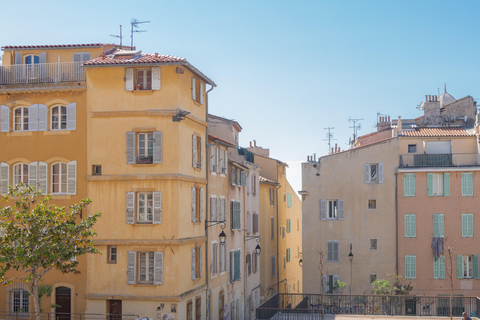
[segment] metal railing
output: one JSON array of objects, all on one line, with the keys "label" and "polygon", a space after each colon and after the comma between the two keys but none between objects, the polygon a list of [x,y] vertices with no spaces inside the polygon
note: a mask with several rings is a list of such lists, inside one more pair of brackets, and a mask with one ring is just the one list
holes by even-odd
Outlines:
[{"label": "metal railing", "polygon": [[0,66],[0,85],[24,84],[37,83],[50,83],[69,82],[84,81],[85,77],[85,72],[81,62],[67,62],[63,63],[46,63],[26,65],[27,64],[21,64],[5,66]]},{"label": "metal railing", "polygon": [[479,155],[475,153],[469,154],[461,154],[455,153],[457,154],[403,154],[399,156],[399,166],[403,168],[404,167],[443,167],[466,166],[472,166],[479,165]]},{"label": "metal railing", "polygon": [[[450,300],[449,296],[394,296],[372,295],[354,295],[324,294],[323,299],[321,294],[275,294],[256,309],[256,319],[304,319],[305,315],[309,315],[307,319],[320,319],[321,313],[330,314],[384,315],[395,316],[449,316],[450,312]],[[476,297],[453,296],[453,316],[460,317],[463,311],[469,315],[476,317],[478,308],[480,307],[480,300]]]},{"label": "metal railing", "polygon": [[[40,314],[41,320],[134,320],[139,318],[139,315],[131,314],[101,314],[79,313],[63,313],[55,312],[51,313],[47,312],[43,312]],[[35,314],[32,312],[16,312],[0,311],[0,319],[5,320],[35,320]]]}]

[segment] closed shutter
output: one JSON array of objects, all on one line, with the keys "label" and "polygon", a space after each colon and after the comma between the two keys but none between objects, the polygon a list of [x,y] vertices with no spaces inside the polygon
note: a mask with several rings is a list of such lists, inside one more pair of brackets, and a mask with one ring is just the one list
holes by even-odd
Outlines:
[{"label": "closed shutter", "polygon": [[463,277],[463,259],[462,255],[457,255],[457,277],[458,279],[462,279]]},{"label": "closed shutter", "polygon": [[217,243],[212,243],[212,275],[216,275],[218,272],[218,247]]},{"label": "closed shutter", "polygon": [[340,220],[344,220],[344,201],[343,199],[339,199],[338,202],[338,219]]},{"label": "closed shutter", "polygon": [[204,156],[203,153],[204,148],[203,147],[203,137],[201,137],[200,140],[200,169],[203,169]]},{"label": "closed shutter", "polygon": [[339,262],[339,244],[338,242],[334,242],[333,245],[333,258],[335,262]]},{"label": "closed shutter", "polygon": [[195,248],[192,248],[191,251],[191,279],[194,280],[196,279],[195,272]]},{"label": "closed shutter", "polygon": [[427,173],[427,196],[433,196],[433,174],[431,173]]},{"label": "closed shutter", "polygon": [[39,54],[39,63],[43,64],[46,63],[46,52],[43,52]]},{"label": "closed shutter", "polygon": [[48,129],[48,108],[47,106],[43,104],[39,104],[38,107],[38,131],[47,131]]},{"label": "closed shutter", "polygon": [[203,104],[204,102],[204,83],[202,82],[200,82],[199,85],[200,104]]},{"label": "closed shutter", "polygon": [[67,194],[71,195],[75,195],[77,192],[77,161],[72,161],[68,163],[67,164]]},{"label": "closed shutter", "polygon": [[37,178],[38,190],[41,190],[42,194],[42,195],[46,195],[48,193],[47,186],[48,168],[48,164],[44,162],[39,161],[38,164],[37,170],[38,170]]},{"label": "closed shutter", "polygon": [[192,166],[195,168],[197,168],[197,139],[196,135],[192,135]]},{"label": "closed shutter", "polygon": [[216,148],[214,146],[210,146],[209,151],[208,160],[209,158],[209,170],[212,172],[214,172],[214,164],[215,152]]},{"label": "closed shutter", "polygon": [[199,248],[199,276],[201,279],[203,272],[203,249],[202,251],[203,247],[201,245]]},{"label": "closed shutter", "polygon": [[247,233],[251,233],[252,231],[252,225],[251,214],[249,213],[247,213],[246,217]]},{"label": "closed shutter", "polygon": [[127,132],[126,135],[126,144],[127,148],[126,152],[127,158],[127,164],[135,164],[135,132]]},{"label": "closed shutter", "polygon": [[444,256],[440,256],[438,260],[436,262],[434,259],[434,278],[437,279],[444,279],[445,277],[445,269],[444,260]]},{"label": "closed shutter", "polygon": [[125,90],[128,91],[133,91],[134,86],[133,83],[134,73],[133,68],[126,68],[125,71]]},{"label": "closed shutter", "polygon": [[274,277],[276,272],[275,273],[276,269],[276,260],[274,255],[272,255],[271,258],[271,277]]},{"label": "closed shutter", "polygon": [[326,200],[320,200],[320,220],[326,220],[326,213],[327,207]]},{"label": "closed shutter", "polygon": [[152,90],[160,90],[161,88],[161,68],[159,67],[152,67]]},{"label": "closed shutter", "polygon": [[474,279],[479,279],[479,262],[478,255],[474,255],[473,258],[473,265]]},{"label": "closed shutter", "polygon": [[416,257],[412,255],[409,255],[405,256],[405,278],[410,279],[415,279],[416,277]]},{"label": "closed shutter", "polygon": [[1,162],[0,165],[0,194],[6,194],[8,193],[9,181],[9,164],[7,163]]},{"label": "closed shutter", "polygon": [[327,261],[332,262],[333,260],[333,242],[327,242]]},{"label": "closed shutter", "polygon": [[473,214],[469,214],[467,215],[468,221],[468,232],[467,230],[469,237],[473,237],[474,236],[473,231]]},{"label": "closed shutter", "polygon": [[370,168],[369,164],[364,164],[364,182],[366,183],[370,183]]},{"label": "closed shutter", "polygon": [[414,214],[406,214],[405,217],[405,237],[416,237],[416,215]]},{"label": "closed shutter", "polygon": [[214,205],[215,199],[216,198],[211,197],[210,200],[210,219],[211,221],[215,221]]},{"label": "closed shutter", "polygon": [[66,106],[67,116],[67,130],[76,130],[76,103],[71,103]]},{"label": "closed shutter", "polygon": [[9,126],[10,122],[9,119],[10,115],[10,111],[9,107],[5,105],[1,105],[0,108],[0,132],[9,132],[10,130]]},{"label": "closed shutter", "polygon": [[415,196],[415,173],[405,173],[404,176],[404,196]]},{"label": "closed shutter", "polygon": [[434,214],[433,217],[433,237],[444,237],[444,215],[442,214]]},{"label": "closed shutter", "polygon": [[247,172],[243,170],[241,172],[241,186],[246,186],[246,180]]},{"label": "closed shutter", "polygon": [[127,284],[135,284],[136,282],[136,252],[132,251],[129,251],[127,255],[128,256],[128,260],[127,279]]},{"label": "closed shutter", "polygon": [[462,237],[468,237],[468,221],[467,214],[462,214]]},{"label": "closed shutter", "polygon": [[129,224],[134,224],[135,222],[135,192],[127,192],[126,195],[126,223]]},{"label": "closed shutter", "polygon": [[38,189],[37,178],[38,172],[37,168],[38,164],[38,162],[33,162],[28,165],[28,184],[35,189]]},{"label": "closed shutter", "polygon": [[221,273],[225,271],[224,266],[224,248],[226,245],[225,243],[224,245],[220,245],[219,260],[219,272]]},{"label": "closed shutter", "polygon": [[28,130],[31,131],[38,131],[38,104],[34,104],[28,107]]},{"label": "closed shutter", "polygon": [[153,192],[153,209],[154,213],[153,218],[153,224],[161,224],[162,220],[162,192],[156,191],[158,192]]},{"label": "closed shutter", "polygon": [[155,131],[157,132],[153,132],[153,163],[156,164],[162,163],[163,152],[162,147],[162,132]]},{"label": "closed shutter", "polygon": [[219,221],[220,219],[220,211],[219,213],[221,207],[219,201],[220,203],[220,199],[216,198],[215,199],[214,203],[215,209],[215,217],[214,215],[215,221]]},{"label": "closed shutter", "polygon": [[252,217],[253,217],[253,233],[258,233],[259,229],[259,223],[258,214],[254,213]]},{"label": "closed shutter", "polygon": [[235,280],[235,275],[234,258],[234,251],[230,251],[230,282],[234,282]]},{"label": "closed shutter", "polygon": [[287,206],[290,207],[292,206],[292,194],[288,194],[287,201]]},{"label": "closed shutter", "polygon": [[444,173],[444,196],[450,196],[450,173]]},{"label": "closed shutter", "polygon": [[380,163],[378,165],[379,182],[379,183],[383,183],[383,165],[384,164]]},{"label": "closed shutter", "polygon": [[462,173],[461,179],[462,185],[462,196],[473,196],[473,174],[471,173]]},{"label": "closed shutter", "polygon": [[240,202],[236,202],[236,229],[241,229],[241,204]]},{"label": "closed shutter", "polygon": [[163,285],[163,252],[154,252],[154,284],[157,285]]},{"label": "closed shutter", "polygon": [[235,257],[234,255],[235,261],[235,281],[237,281],[241,279],[240,259],[240,250],[236,250],[238,251],[235,251]]},{"label": "closed shutter", "polygon": [[196,188],[192,186],[191,189],[192,194],[191,195],[191,220],[192,222],[196,222]]},{"label": "closed shutter", "polygon": [[200,212],[199,216],[200,222],[203,221],[203,204],[204,198],[203,191],[203,187],[199,189],[199,208]]},{"label": "closed shutter", "polygon": [[196,82],[195,78],[192,77],[191,80],[191,96],[193,100],[196,100]]},{"label": "closed shutter", "polygon": [[16,51],[15,54],[15,64],[23,64],[22,59],[22,54],[20,52]]}]

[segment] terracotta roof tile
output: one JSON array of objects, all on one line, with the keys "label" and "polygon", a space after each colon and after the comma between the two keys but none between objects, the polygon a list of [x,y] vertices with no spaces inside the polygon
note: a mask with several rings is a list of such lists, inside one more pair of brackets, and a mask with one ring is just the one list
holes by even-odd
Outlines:
[{"label": "terracotta roof tile", "polygon": [[187,63],[187,60],[184,58],[174,56],[166,55],[162,55],[147,53],[141,53],[133,57],[129,56],[127,57],[117,56],[118,57],[111,56],[116,53],[109,55],[104,55],[85,62],[84,63],[85,66],[104,65],[114,65],[137,64],[145,64],[168,63],[174,63],[183,62]]},{"label": "terracotta roof tile", "polygon": [[468,133],[464,128],[460,127],[422,127],[420,128],[415,128],[414,130],[410,130],[402,131],[402,136],[413,137],[461,137],[472,136],[472,134]]},{"label": "terracotta roof tile", "polygon": [[30,45],[10,46],[1,46],[2,50],[9,49],[32,49],[51,48],[64,48],[85,47],[95,47],[110,46],[115,46],[115,44],[94,43],[90,43],[92,44],[73,44],[53,45]]}]

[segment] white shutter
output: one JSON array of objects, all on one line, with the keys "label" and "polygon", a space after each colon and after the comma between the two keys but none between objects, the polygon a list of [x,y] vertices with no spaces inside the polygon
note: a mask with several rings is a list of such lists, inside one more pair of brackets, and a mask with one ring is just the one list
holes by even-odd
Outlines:
[{"label": "white shutter", "polygon": [[196,191],[195,187],[192,186],[191,191],[192,191],[191,200],[191,220],[192,222],[196,222]]},{"label": "white shutter", "polygon": [[203,249],[202,251],[203,247],[201,245],[199,248],[199,264],[200,262],[199,271],[199,275],[201,279],[203,272]]},{"label": "white shutter", "polygon": [[324,294],[328,292],[329,290],[328,277],[327,275],[323,275],[323,292]]},{"label": "white shutter", "polygon": [[195,280],[195,248],[192,248],[191,251],[191,279],[194,280]]},{"label": "white shutter", "polygon": [[[337,285],[336,284],[339,280],[339,275],[333,275],[333,286]],[[338,289],[333,293],[338,294]]]},{"label": "white shutter", "polygon": [[219,207],[220,207],[219,203],[219,199],[217,198],[215,198],[215,221],[219,221],[220,220],[219,217]]},{"label": "white shutter", "polygon": [[196,135],[193,135],[192,138],[192,165],[195,169],[197,166],[197,142],[196,144],[197,139]]},{"label": "white shutter", "polygon": [[127,284],[135,284],[136,282],[136,252],[134,251],[129,251],[127,255],[128,256],[128,260],[127,279]]},{"label": "white shutter", "polygon": [[38,104],[38,131],[47,131],[48,129],[48,109],[46,105],[42,104]]},{"label": "white shutter", "polygon": [[37,178],[38,173],[37,172],[37,162],[33,162],[28,165],[28,182],[29,186],[34,187],[32,188],[38,189]]},{"label": "white shutter", "polygon": [[28,130],[31,131],[38,131],[38,104],[34,104],[28,107]]},{"label": "white shutter", "polygon": [[6,194],[8,193],[9,181],[9,164],[4,162],[0,162],[0,194]]},{"label": "white shutter", "polygon": [[9,126],[10,122],[9,119],[10,115],[10,111],[9,107],[5,105],[1,105],[0,108],[0,132],[9,132],[10,130]]},{"label": "white shutter", "polygon": [[211,172],[213,172],[214,164],[214,153],[216,149],[214,146],[210,146],[209,151],[209,168]]},{"label": "white shutter", "polygon": [[126,223],[129,224],[134,224],[135,220],[135,192],[127,192],[126,195]]},{"label": "white shutter", "polygon": [[226,221],[227,211],[227,203],[225,197],[223,200],[223,220],[221,221]]},{"label": "white shutter", "polygon": [[333,257],[334,261],[338,262],[339,260],[339,244],[338,242],[334,242],[333,245]]},{"label": "white shutter", "polygon": [[162,163],[162,132],[153,132],[153,140],[154,138],[153,145],[153,164]]},{"label": "white shutter", "polygon": [[203,104],[204,102],[204,86],[203,82],[200,82],[199,85],[199,90],[200,100],[200,104]]},{"label": "white shutter", "polygon": [[339,199],[338,202],[338,219],[340,220],[344,220],[344,201],[343,199]]},{"label": "white shutter", "polygon": [[195,91],[196,87],[195,78],[192,77],[191,80],[191,95],[193,100],[196,100],[196,89]]},{"label": "white shutter", "polygon": [[22,54],[17,51],[15,53],[15,64],[23,64],[22,59]]},{"label": "white shutter", "polygon": [[215,221],[214,214],[214,204],[215,198],[211,197],[210,200],[210,219],[211,221]]},{"label": "white shutter", "polygon": [[379,178],[379,183],[383,183],[383,164],[381,163],[378,164]]},{"label": "white shutter", "polygon": [[133,68],[126,68],[125,71],[125,90],[128,91],[133,91],[133,74],[134,76]]},{"label": "white shutter", "polygon": [[201,137],[200,140],[200,169],[203,169],[203,164],[204,160],[202,159],[204,159],[203,152],[204,148],[203,147],[203,137]]},{"label": "white shutter", "polygon": [[71,195],[75,195],[77,192],[76,188],[77,186],[77,161],[72,161],[68,163],[67,164],[67,194]]},{"label": "white shutter", "polygon": [[45,195],[48,193],[47,186],[47,181],[48,173],[47,175],[48,168],[48,164],[44,162],[39,161],[38,164],[37,170],[38,170],[37,178],[38,190],[41,190],[43,195]]},{"label": "white shutter", "polygon": [[223,169],[224,167],[224,172],[222,173],[226,174],[227,172],[228,155],[228,154],[227,150],[223,150],[224,152],[224,159],[223,157],[224,164]]},{"label": "white shutter", "polygon": [[369,164],[364,164],[364,181],[365,183],[369,183],[370,181],[370,175],[369,168]]},{"label": "white shutter", "polygon": [[160,67],[152,67],[152,90],[160,90],[161,86],[161,71]]},{"label": "white shutter", "polygon": [[76,130],[76,103],[74,102],[75,103],[71,103],[66,106],[67,116],[67,130]]},{"label": "white shutter", "polygon": [[153,218],[153,224],[161,224],[162,220],[162,192],[153,192],[153,209],[154,213]]},{"label": "white shutter", "polygon": [[126,139],[127,151],[126,149],[127,159],[127,164],[135,164],[135,132],[127,132]]},{"label": "white shutter", "polygon": [[320,200],[320,220],[326,220],[326,215],[327,207],[326,200]]},{"label": "white shutter", "polygon": [[246,218],[247,222],[246,220],[247,228],[247,233],[251,233],[252,231],[252,225],[251,214],[249,213],[247,213]]},{"label": "white shutter", "polygon": [[200,222],[203,221],[203,188],[200,188],[199,200],[200,204],[199,210],[200,210],[199,218],[200,220],[199,219]]},{"label": "white shutter", "polygon": [[43,52],[39,54],[39,63],[43,64],[46,63],[46,52]]},{"label": "white shutter", "polygon": [[157,285],[163,285],[163,252],[154,252],[154,284]]}]

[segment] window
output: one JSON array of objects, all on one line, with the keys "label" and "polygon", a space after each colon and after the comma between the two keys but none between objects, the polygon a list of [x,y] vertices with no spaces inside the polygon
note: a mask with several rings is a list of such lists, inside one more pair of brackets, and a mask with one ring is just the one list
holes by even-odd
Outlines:
[{"label": "window", "polygon": [[153,192],[126,192],[126,220],[127,224],[160,224],[162,220],[162,192],[155,191]]},{"label": "window", "polygon": [[291,232],[291,219],[287,219],[286,224],[286,232],[289,233]]},{"label": "window", "polygon": [[414,255],[406,255],[405,258],[405,278],[408,279],[415,279],[416,277],[416,256]]},{"label": "window", "polygon": [[339,280],[339,275],[324,275],[323,278],[323,283],[324,289],[323,287],[324,293],[332,294],[334,294],[338,293],[338,290],[336,289],[336,285]]},{"label": "window", "polygon": [[27,184],[29,183],[28,172],[28,165],[26,164],[21,163],[19,164],[14,165],[13,170],[13,179],[14,185],[16,185],[22,182],[23,183]]},{"label": "window", "polygon": [[377,239],[370,239],[370,249],[375,250],[377,250]]},{"label": "window", "polygon": [[416,236],[416,214],[405,214],[405,219],[404,217],[405,223],[405,237],[408,238],[415,238]]},{"label": "window", "polygon": [[29,298],[30,294],[27,290],[26,284],[21,283],[11,283],[7,288],[9,294],[8,298],[10,303],[8,303],[10,312],[19,313],[29,313]]},{"label": "window", "polygon": [[194,168],[201,169],[203,168],[203,162],[202,164],[203,154],[203,147],[202,149],[203,142],[203,138],[195,135],[193,135],[192,138],[192,165]]},{"label": "window", "polygon": [[92,175],[102,175],[102,166],[100,165],[92,165]]},{"label": "window", "polygon": [[457,278],[473,278],[478,279],[479,277],[478,262],[478,255],[457,255]]},{"label": "window", "polygon": [[241,229],[241,203],[238,201],[231,201],[231,229]]},{"label": "window", "polygon": [[275,230],[274,223],[274,217],[271,217],[271,240],[274,240],[274,234],[275,236],[274,232]]},{"label": "window", "polygon": [[252,215],[253,228],[252,231],[254,233],[258,233],[259,231],[259,216],[258,214],[254,212]]},{"label": "window", "polygon": [[252,254],[251,252],[252,269],[253,273],[256,273],[258,264],[258,257],[256,253],[254,251]]},{"label": "window", "polygon": [[218,304],[218,319],[224,319],[225,317],[225,298],[224,291],[222,290],[219,295]]},{"label": "window", "polygon": [[186,319],[189,320],[193,320],[193,303],[190,299],[187,303],[187,310]]},{"label": "window", "polygon": [[287,206],[289,209],[292,205],[292,194],[288,194],[287,205]]},{"label": "window", "polygon": [[144,252],[128,251],[128,258],[127,281],[128,284],[148,284],[163,285],[163,252]]},{"label": "window", "polygon": [[433,237],[444,237],[444,214],[433,214]]},{"label": "window", "polygon": [[14,109],[14,131],[27,131],[29,130],[28,121],[29,120],[28,113],[28,108],[26,107],[19,107]]},{"label": "window", "polygon": [[197,247],[191,249],[192,258],[191,263],[191,279],[194,280],[202,277],[203,267],[202,268],[203,263],[202,261],[203,259],[202,246],[195,246]]},{"label": "window", "polygon": [[155,131],[153,132],[143,132],[139,133],[133,132],[127,132],[126,142],[127,148],[127,164],[157,164],[162,163],[162,132]]},{"label": "window", "polygon": [[246,259],[247,275],[250,275],[252,271],[252,267],[251,263],[252,263],[251,259],[251,255],[252,254],[248,253],[247,252]]},{"label": "window", "polygon": [[462,195],[463,196],[473,196],[473,173],[471,172],[467,173],[462,173],[461,177]]},{"label": "window", "polygon": [[112,264],[116,264],[117,262],[117,247],[115,246],[108,246],[108,263]]},{"label": "window", "polygon": [[138,90],[151,90],[152,88],[152,73],[151,69],[137,69],[136,72],[136,85],[135,89]]},{"label": "window", "polygon": [[337,241],[327,241],[327,262],[339,262],[339,242]]},{"label": "window", "polygon": [[276,273],[276,260],[274,255],[272,255],[271,258],[271,277],[274,277]]},{"label": "window", "polygon": [[462,237],[473,237],[473,214],[462,214]]},{"label": "window", "polygon": [[291,261],[291,250],[292,249],[288,248],[286,250],[286,261],[289,262]]},{"label": "window", "polygon": [[220,245],[220,254],[219,265],[220,273],[223,274],[227,269],[227,244],[225,243],[222,245]]},{"label": "window", "polygon": [[[61,105],[55,106],[50,109],[50,130],[76,130],[76,103],[71,103],[66,106]],[[47,130],[46,126],[47,118],[47,107],[40,104],[38,106],[38,111],[34,109],[32,110],[31,114],[37,112],[38,112],[38,130],[40,131]],[[32,130],[32,119],[30,119],[30,130]],[[42,118],[45,118],[45,124],[43,125]],[[33,107],[30,105],[29,109]]]},{"label": "window", "polygon": [[444,256],[439,256],[439,257],[436,261],[434,257],[434,261],[433,264],[434,266],[434,279],[445,279],[445,269]]},{"label": "window", "polygon": [[368,163],[370,164],[365,164],[364,167],[365,183],[383,183],[383,164],[379,163]]},{"label": "window", "polygon": [[191,208],[191,221],[194,222],[201,222],[203,219],[203,189],[202,187],[198,187],[192,186],[191,191],[192,191]]},{"label": "window", "polygon": [[368,209],[376,209],[376,200],[374,199],[370,199],[372,200],[368,200]]},{"label": "window", "polygon": [[415,189],[415,173],[405,173],[404,176],[404,196],[407,197],[414,197],[415,195],[416,190]]},{"label": "window", "polygon": [[195,300],[196,307],[195,314],[195,320],[200,320],[202,319],[201,306],[201,297],[197,297]]},{"label": "window", "polygon": [[76,161],[72,161],[67,163],[60,162],[52,164],[51,171],[51,194],[65,194],[72,195],[76,194],[76,172],[77,170],[76,165]]},{"label": "window", "polygon": [[51,130],[66,130],[67,128],[67,108],[64,106],[56,106],[51,108]]},{"label": "window", "polygon": [[91,59],[91,54],[88,52],[80,52],[78,53],[74,53],[72,58],[73,62],[82,62],[87,61]]},{"label": "window", "polygon": [[203,104],[204,100],[204,83],[197,79],[193,77],[191,79],[191,96],[193,100],[201,104]]},{"label": "window", "polygon": [[126,68],[125,71],[125,91],[144,90],[161,90],[161,71],[160,67],[153,67],[151,68],[144,68],[140,69]]},{"label": "window", "polygon": [[377,275],[375,274],[370,274],[370,283],[372,283],[377,279]]},{"label": "window", "polygon": [[275,203],[275,189],[273,188],[269,188],[270,194],[270,204],[272,207]]},{"label": "window", "polygon": [[450,173],[427,173],[427,196],[450,196]]},{"label": "window", "polygon": [[216,276],[218,272],[218,246],[217,242],[213,242],[212,245],[212,276]]},{"label": "window", "polygon": [[417,151],[417,145],[415,144],[409,144],[408,147],[408,153],[416,153]]},{"label": "window", "polygon": [[234,283],[233,282],[241,280],[241,272],[240,268],[241,264],[241,250],[236,250],[234,251],[230,251],[230,282]]},{"label": "window", "polygon": [[342,199],[337,199],[333,200],[320,200],[320,216],[321,220],[343,220],[344,218],[344,200]]}]

